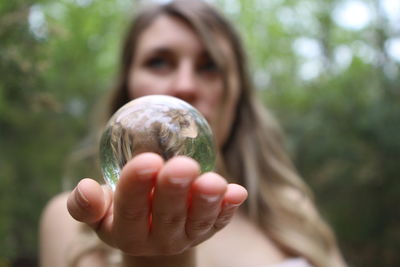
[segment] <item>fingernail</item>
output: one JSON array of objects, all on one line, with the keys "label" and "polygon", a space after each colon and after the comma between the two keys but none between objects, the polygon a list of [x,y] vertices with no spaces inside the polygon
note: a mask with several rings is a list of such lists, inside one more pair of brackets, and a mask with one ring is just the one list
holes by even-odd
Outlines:
[{"label": "fingernail", "polygon": [[191,179],[189,178],[169,178],[168,180],[171,184],[176,185],[180,187],[184,187],[188,186],[191,182]]},{"label": "fingernail", "polygon": [[84,208],[88,208],[89,207],[89,203],[88,199],[85,196],[79,189],[79,187],[76,187],[76,195],[75,193],[76,199],[77,201],[79,205],[80,205]]},{"label": "fingernail", "polygon": [[208,202],[210,203],[217,202],[220,198],[220,196],[218,195],[209,195],[203,194],[199,196],[201,196],[201,198],[202,198]]}]

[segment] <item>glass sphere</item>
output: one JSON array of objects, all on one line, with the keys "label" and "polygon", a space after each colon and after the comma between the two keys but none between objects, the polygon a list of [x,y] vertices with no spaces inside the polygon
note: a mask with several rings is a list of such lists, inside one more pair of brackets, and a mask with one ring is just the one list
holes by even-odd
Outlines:
[{"label": "glass sphere", "polygon": [[131,101],[119,109],[110,119],[101,138],[100,145],[100,162],[103,174],[107,183],[114,189],[118,181],[121,170],[126,163],[132,158],[140,153],[147,152],[153,152],[159,154],[166,160],[178,155],[184,155],[192,158],[200,164],[201,172],[213,171],[216,157],[215,150],[215,145],[211,129],[206,120],[193,106],[175,97],[160,95],[148,95]]}]

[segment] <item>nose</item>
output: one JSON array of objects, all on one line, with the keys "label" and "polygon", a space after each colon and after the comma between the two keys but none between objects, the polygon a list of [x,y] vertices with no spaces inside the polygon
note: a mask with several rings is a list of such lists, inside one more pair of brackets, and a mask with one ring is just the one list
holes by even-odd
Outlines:
[{"label": "nose", "polygon": [[194,65],[189,62],[182,62],[177,68],[171,90],[173,96],[177,97],[186,101],[190,103],[194,101],[198,92],[198,82],[196,74]]}]

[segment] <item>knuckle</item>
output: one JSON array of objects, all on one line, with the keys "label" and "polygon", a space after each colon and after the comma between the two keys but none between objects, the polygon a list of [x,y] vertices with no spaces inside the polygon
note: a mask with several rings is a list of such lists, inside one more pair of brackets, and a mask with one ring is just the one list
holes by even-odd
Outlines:
[{"label": "knuckle", "polygon": [[213,219],[203,219],[199,220],[192,220],[190,223],[190,231],[201,232],[203,232],[209,230],[214,224],[215,220]]},{"label": "knuckle", "polygon": [[119,216],[124,220],[131,221],[133,222],[141,220],[148,217],[148,210],[144,209],[140,210],[122,210],[119,212]]},{"label": "knuckle", "polygon": [[164,214],[157,214],[158,219],[160,223],[166,226],[174,226],[179,225],[186,222],[186,217],[185,215],[177,214],[171,214],[168,213]]},{"label": "knuckle", "polygon": [[216,231],[217,229],[217,231],[222,229],[223,228],[230,222],[231,218],[230,216],[225,216],[218,218],[218,219],[213,226]]},{"label": "knuckle", "polygon": [[228,223],[229,222],[219,222],[215,224],[214,227],[215,230],[218,231],[224,228]]},{"label": "knuckle", "polygon": [[233,215],[232,213],[225,213],[227,214],[222,214],[218,217],[217,221],[221,221],[228,222],[232,219]]}]

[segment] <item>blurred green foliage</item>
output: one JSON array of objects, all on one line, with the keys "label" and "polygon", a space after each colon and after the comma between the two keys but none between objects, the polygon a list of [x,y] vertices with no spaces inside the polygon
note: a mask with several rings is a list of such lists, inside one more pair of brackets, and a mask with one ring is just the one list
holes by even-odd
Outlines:
[{"label": "blurred green foliage", "polygon": [[[400,33],[380,5],[383,1],[363,1],[372,13],[369,23],[356,29],[339,25],[334,13],[346,1],[281,0],[270,1],[240,0],[234,1],[220,0],[216,3],[235,21],[244,38],[251,59],[254,78],[265,103],[281,121],[288,136],[288,145],[299,170],[314,190],[321,210],[336,232],[347,261],[353,266],[400,266],[400,257],[397,252],[400,247],[400,213],[395,203],[400,201],[399,163],[400,159],[400,88],[399,61],[388,50],[390,39],[399,38]],[[0,266],[10,266],[15,259],[37,258],[37,228],[41,210],[51,197],[62,190],[67,158],[86,134],[93,117],[91,111],[101,95],[111,86],[115,74],[121,38],[136,4],[128,0],[62,0],[58,1],[40,0],[0,1],[0,241]]]}]

